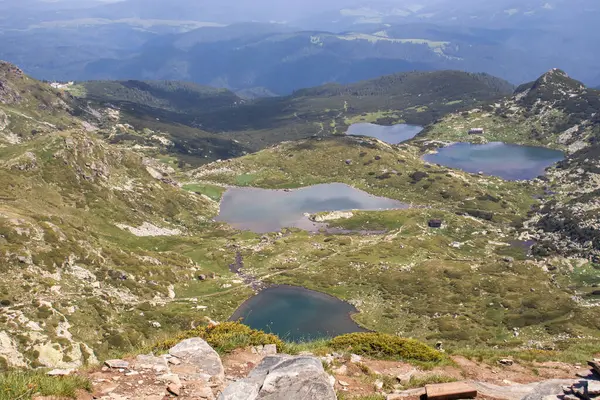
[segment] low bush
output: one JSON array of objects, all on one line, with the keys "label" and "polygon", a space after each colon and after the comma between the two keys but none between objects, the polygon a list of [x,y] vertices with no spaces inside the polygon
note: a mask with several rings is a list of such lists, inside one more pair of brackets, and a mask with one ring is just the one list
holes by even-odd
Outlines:
[{"label": "low bush", "polygon": [[442,361],[442,354],[429,346],[417,340],[403,338],[392,335],[380,333],[353,333],[336,337],[330,341],[330,346],[335,349],[375,358],[407,360],[411,360],[427,362]]},{"label": "low bush", "polygon": [[183,340],[194,337],[199,337],[205,340],[217,351],[221,353],[225,353],[230,352],[238,348],[261,345],[271,344],[275,344],[280,351],[283,347],[285,343],[275,335],[256,330],[237,322],[226,322],[218,325],[212,325],[198,328],[184,332],[173,338],[155,344],[151,349],[155,351],[164,351],[174,346]]}]

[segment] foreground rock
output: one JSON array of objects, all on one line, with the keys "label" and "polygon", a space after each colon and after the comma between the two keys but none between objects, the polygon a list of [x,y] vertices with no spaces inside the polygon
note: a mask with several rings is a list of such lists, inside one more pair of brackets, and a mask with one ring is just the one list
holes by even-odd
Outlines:
[{"label": "foreground rock", "polygon": [[207,342],[200,338],[192,338],[183,341],[169,350],[170,355],[179,359],[182,363],[191,368],[184,369],[180,367],[180,375],[187,375],[188,378],[203,378],[207,380],[213,378],[222,381],[224,380],[224,369],[220,358],[218,354]]},{"label": "foreground rock", "polygon": [[336,396],[328,375],[324,370],[321,361],[314,357],[304,356],[294,357],[285,355],[267,356],[246,378],[229,385],[219,397],[219,400],[252,400],[257,399],[280,400],[335,400]]}]

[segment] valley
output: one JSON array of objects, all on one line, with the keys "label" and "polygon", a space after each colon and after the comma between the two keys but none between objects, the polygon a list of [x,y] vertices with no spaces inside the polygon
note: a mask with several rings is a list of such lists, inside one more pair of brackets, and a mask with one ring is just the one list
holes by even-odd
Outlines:
[{"label": "valley", "polygon": [[[595,189],[597,178],[597,92],[554,70],[511,95],[511,85],[491,76],[450,71],[403,73],[349,85],[330,85],[300,90],[289,96],[255,100],[241,99],[232,92],[178,82],[87,82],[59,91],[31,78],[10,64],[0,64],[0,242],[3,273],[0,277],[0,367],[71,368],[149,349],[217,322],[244,315],[262,301],[276,309],[278,296],[263,301],[258,298],[288,287],[311,289],[335,303],[328,320],[341,333],[363,330],[417,339],[432,346],[441,342],[448,355],[493,360],[509,355],[523,364],[550,361],[581,363],[599,352],[600,320]],[[544,146],[550,157],[527,153],[521,160],[513,147],[491,160],[499,171],[508,154],[515,165],[535,172],[510,176],[487,171],[453,168],[427,155],[456,143]],[[294,344],[296,323],[315,329],[316,320],[303,316],[278,332],[290,351],[329,351],[323,341]],[[355,125],[367,122],[386,125],[403,124],[423,126],[390,143]],[[256,316],[253,327],[269,330],[270,316]],[[469,135],[469,129],[483,127],[484,135]]]}]

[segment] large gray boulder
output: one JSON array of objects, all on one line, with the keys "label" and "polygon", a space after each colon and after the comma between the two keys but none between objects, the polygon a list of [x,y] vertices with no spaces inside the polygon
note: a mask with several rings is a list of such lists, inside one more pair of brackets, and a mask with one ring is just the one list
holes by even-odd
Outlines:
[{"label": "large gray boulder", "polygon": [[173,371],[193,379],[202,378],[207,379],[213,378],[220,380],[224,380],[224,369],[220,358],[218,354],[207,342],[200,338],[191,338],[181,342],[169,350],[169,354],[182,361],[182,365],[176,367],[172,367]]},{"label": "large gray boulder", "polygon": [[257,399],[274,400],[336,400],[336,395],[330,382],[328,374],[324,371],[321,361],[315,357],[303,356],[294,357],[285,355],[267,356],[247,377],[228,386],[219,396],[219,400],[253,400]]}]

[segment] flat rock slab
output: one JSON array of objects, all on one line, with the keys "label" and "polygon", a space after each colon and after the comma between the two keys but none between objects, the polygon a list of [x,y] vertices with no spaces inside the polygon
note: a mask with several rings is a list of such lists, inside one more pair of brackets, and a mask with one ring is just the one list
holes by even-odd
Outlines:
[{"label": "flat rock slab", "polygon": [[468,383],[478,390],[479,394],[503,400],[542,400],[547,396],[555,395],[563,395],[563,387],[572,385],[578,381],[572,380],[550,380],[526,384],[515,384],[507,386],[500,386],[484,382],[471,381]]},{"label": "flat rock slab", "polygon": [[426,385],[425,387],[427,399],[436,400],[450,400],[474,398],[477,396],[477,390],[466,383],[462,382],[454,382],[450,383],[436,384]]},{"label": "flat rock slab", "polygon": [[189,372],[191,377],[202,378],[212,377],[223,380],[224,378],[224,369],[220,358],[216,351],[205,341],[200,338],[191,338],[181,342],[169,350],[170,355],[179,359],[184,364],[193,367]]},{"label": "flat rock slab", "polygon": [[336,395],[330,382],[328,374],[324,371],[322,363],[318,358],[306,356],[294,357],[283,355],[268,356],[245,378],[228,386],[221,394],[218,400],[254,400],[258,399],[273,400],[336,400]]}]

